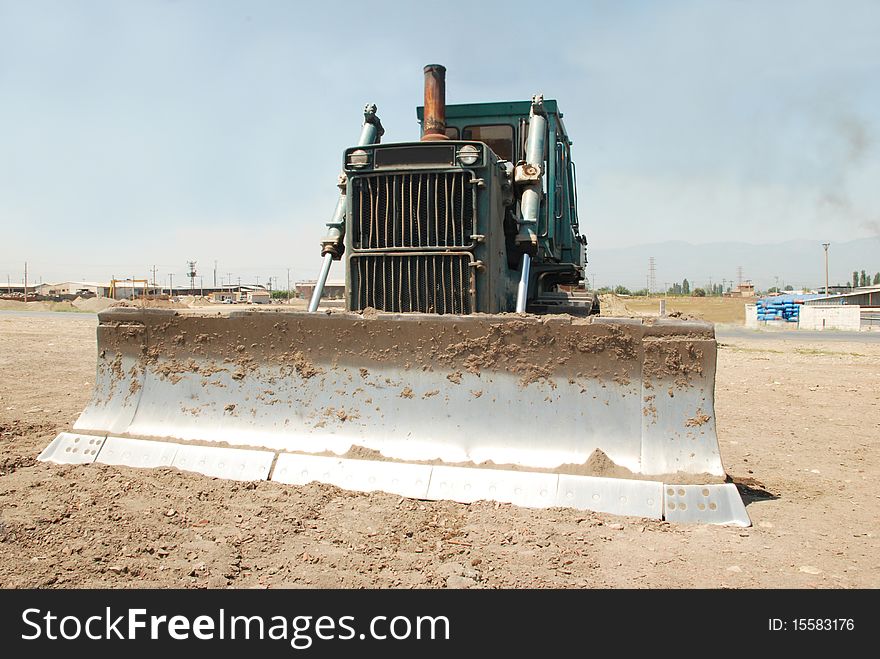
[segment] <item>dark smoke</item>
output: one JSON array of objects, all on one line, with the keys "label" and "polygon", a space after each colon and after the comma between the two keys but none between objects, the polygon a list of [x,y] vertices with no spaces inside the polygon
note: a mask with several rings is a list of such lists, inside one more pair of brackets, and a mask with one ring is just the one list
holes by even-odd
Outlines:
[{"label": "dark smoke", "polygon": [[843,161],[839,170],[820,197],[818,203],[821,211],[833,210],[835,217],[855,223],[862,229],[880,237],[880,216],[858,207],[847,194],[847,180],[851,172],[864,162],[874,143],[868,125],[859,117],[853,115],[839,116],[834,123],[834,131],[840,145]]},{"label": "dark smoke", "polygon": [[872,141],[867,127],[862,120],[854,116],[845,116],[838,119],[838,130],[847,148],[847,164],[856,164],[860,163],[868,152]]}]

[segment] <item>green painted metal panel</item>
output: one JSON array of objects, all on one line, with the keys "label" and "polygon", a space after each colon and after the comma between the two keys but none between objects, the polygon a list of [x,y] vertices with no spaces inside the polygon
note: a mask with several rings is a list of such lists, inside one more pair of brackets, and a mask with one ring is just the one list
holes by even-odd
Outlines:
[{"label": "green painted metal panel", "polygon": [[[476,103],[470,104],[454,104],[446,106],[446,119],[452,119],[476,117],[484,118],[488,117],[499,118],[504,118],[508,120],[528,117],[531,105],[531,101],[513,101],[509,102]],[[558,113],[557,100],[544,100],[545,110],[549,113]],[[424,110],[423,106],[418,106],[416,110],[418,120],[422,122]]]}]

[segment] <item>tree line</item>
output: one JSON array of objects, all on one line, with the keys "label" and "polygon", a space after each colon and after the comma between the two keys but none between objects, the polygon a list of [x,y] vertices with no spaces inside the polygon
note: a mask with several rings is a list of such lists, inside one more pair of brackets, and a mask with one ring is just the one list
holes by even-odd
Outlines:
[{"label": "tree line", "polygon": [[864,269],[860,271],[854,270],[852,273],[852,287],[862,287],[872,285],[880,285],[880,271],[874,274],[873,279],[868,275]]},{"label": "tree line", "polygon": [[[722,284],[710,284],[703,287],[693,287],[686,277],[682,282],[675,282],[666,291],[666,295],[678,295],[698,297],[715,296],[722,296],[725,290]],[[874,285],[880,285],[880,272],[875,273],[872,278],[865,270],[852,272],[852,284],[853,288]],[[632,290],[622,285],[618,285],[613,287],[605,286],[598,289],[597,293],[612,293],[620,295],[647,296],[651,294],[647,288]],[[772,287],[767,290],[768,294],[794,290],[791,285],[787,285],[783,288]],[[726,292],[731,292],[731,286],[727,286]]]},{"label": "tree line", "polygon": [[[713,284],[702,287],[693,287],[686,277],[682,282],[673,283],[666,291],[666,295],[679,295],[699,297],[714,296],[721,296],[724,292],[724,287],[720,284]],[[620,295],[647,296],[651,294],[647,288],[632,290],[622,285],[618,285],[614,287],[602,287],[597,290],[598,293],[612,293]],[[729,285],[726,290],[729,292],[731,288]]]}]

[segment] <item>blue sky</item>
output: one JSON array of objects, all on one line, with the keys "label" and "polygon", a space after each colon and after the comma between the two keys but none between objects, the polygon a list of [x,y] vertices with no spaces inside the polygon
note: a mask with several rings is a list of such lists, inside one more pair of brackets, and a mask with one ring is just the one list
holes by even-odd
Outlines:
[{"label": "blue sky", "polygon": [[20,280],[25,258],[33,280],[142,276],[155,264],[160,278],[183,282],[186,260],[195,260],[208,285],[216,259],[220,277],[285,281],[315,276],[320,261],[318,244],[334,206],[342,149],[356,140],[365,102],[376,102],[389,142],[418,136],[414,109],[421,101],[423,64],[445,64],[449,103],[525,99],[539,91],[561,103],[578,167],[581,226],[593,247],[612,248],[666,240],[776,242],[795,237],[836,242],[880,234],[880,4],[871,1],[657,2],[445,2],[436,17],[437,3],[231,1],[0,0],[0,279]]}]

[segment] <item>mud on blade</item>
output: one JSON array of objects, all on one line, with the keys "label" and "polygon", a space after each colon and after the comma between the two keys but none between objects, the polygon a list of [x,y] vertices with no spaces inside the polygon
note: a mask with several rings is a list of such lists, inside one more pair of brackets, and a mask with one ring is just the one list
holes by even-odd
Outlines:
[{"label": "mud on blade", "polygon": [[[169,465],[230,477],[271,477],[285,482],[318,480],[360,490],[379,489],[423,498],[494,499],[534,506],[560,505],[690,521],[749,523],[734,486],[726,485],[716,437],[713,399],[716,346],[712,326],[703,322],[518,315],[458,316],[248,311],[225,315],[167,310],[116,309],[100,314],[98,378],[95,395],[68,437],[107,438],[95,459],[116,464]],[[242,446],[259,467],[241,461],[238,476],[225,473],[237,459],[215,453]]]}]

